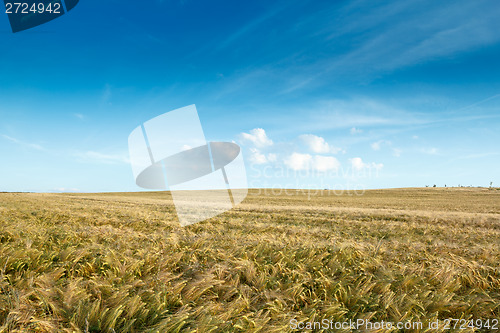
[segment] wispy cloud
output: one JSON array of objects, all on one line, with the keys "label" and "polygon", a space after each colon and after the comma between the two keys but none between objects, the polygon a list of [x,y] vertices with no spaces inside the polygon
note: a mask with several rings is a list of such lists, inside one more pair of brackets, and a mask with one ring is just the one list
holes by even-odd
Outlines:
[{"label": "wispy cloud", "polygon": [[[336,99],[317,101],[313,104],[305,106],[290,107],[273,110],[265,120],[268,126],[274,126],[273,133],[278,134],[303,132],[321,132],[341,130],[348,130],[352,134],[354,129],[364,128],[363,133],[351,135],[349,140],[352,142],[385,140],[384,136],[389,133],[396,134],[407,132],[416,140],[419,136],[413,133],[417,131],[432,127],[438,127],[444,124],[469,122],[485,120],[495,121],[500,119],[500,114],[485,109],[477,108],[473,114],[462,114],[444,105],[442,110],[438,109],[431,112],[423,112],[431,105],[435,105],[432,97],[426,96],[421,99],[425,100],[420,103],[415,102],[416,97],[412,97],[409,103],[405,97],[398,99],[387,100],[362,96],[354,96],[348,99]],[[272,114],[280,114],[287,111],[287,126],[283,126],[283,116],[273,118]]]},{"label": "wispy cloud", "polygon": [[472,159],[478,159],[488,157],[499,156],[500,154],[499,152],[489,152],[487,153],[471,154],[459,156],[454,158],[453,160]]},{"label": "wispy cloud", "polygon": [[363,133],[363,130],[355,127],[352,127],[350,131],[350,134],[353,135],[359,134]]},{"label": "wispy cloud", "polygon": [[[306,111],[297,111],[292,113],[306,120],[297,121],[296,129],[302,131],[319,131],[339,129],[349,129],[353,133],[352,129],[363,127],[368,129],[373,128],[388,127],[417,126],[431,123],[435,121],[432,115],[426,115],[396,107],[384,102],[364,97],[358,97],[347,100],[332,100],[324,101]],[[307,117],[303,116],[307,113]]]},{"label": "wispy cloud", "polygon": [[387,140],[381,140],[374,142],[370,144],[370,147],[375,151],[379,151],[383,145],[391,145],[391,142]]},{"label": "wispy cloud", "polygon": [[[369,82],[384,73],[423,63],[437,60],[497,43],[500,39],[500,31],[497,27],[497,19],[500,15],[500,7],[491,1],[457,1],[444,4],[430,1],[419,1],[413,0],[401,2],[380,3],[365,0],[348,2],[345,7],[332,6],[332,9],[325,8],[302,19],[301,26],[303,30],[310,29],[311,33],[308,45],[294,55],[289,61],[294,68],[293,73],[288,66],[287,71],[279,76],[286,77],[287,86],[281,91],[286,94],[305,88],[320,84],[323,78],[328,78],[328,82],[343,80],[351,80]],[[311,48],[321,52],[324,56],[307,57],[307,51]],[[346,39],[354,42],[345,47],[340,47]],[[332,24],[332,17],[336,18]]]},{"label": "wispy cloud", "polygon": [[112,90],[111,85],[107,83],[104,87],[101,94],[101,102],[104,104],[108,105],[112,105],[111,99],[112,97]]},{"label": "wispy cloud", "polygon": [[264,25],[288,7],[290,4],[288,2],[274,6],[258,16],[246,22],[242,22],[242,25],[235,29],[227,29],[231,33],[220,38],[218,38],[211,40],[186,56],[189,59],[202,55],[205,57],[208,55],[213,55],[222,52],[226,52],[229,47],[236,45],[242,45],[237,43],[246,39],[254,33]]},{"label": "wispy cloud", "polygon": [[23,141],[7,135],[3,134],[2,137],[5,139],[18,145],[33,149],[41,151],[45,151],[46,149],[40,145],[38,144],[26,142]]},{"label": "wispy cloud", "polygon": [[[365,15],[353,11],[353,24],[349,31],[365,31],[368,27],[372,32],[360,46],[331,64],[332,70],[348,64],[352,66],[360,66],[364,69],[371,67],[375,70],[391,70],[440,57],[494,43],[500,40],[500,33],[495,22],[500,14],[500,7],[492,6],[492,2],[482,1],[471,2],[465,1],[452,2],[446,5],[434,3],[427,1],[408,1],[375,7]],[[400,18],[393,17],[390,24],[385,25],[381,24],[391,14],[400,16]],[[369,1],[360,1],[358,10],[363,6],[370,6]]]},{"label": "wispy cloud", "polygon": [[131,163],[127,154],[109,154],[93,151],[87,151],[85,152],[78,152],[74,153],[74,156],[85,161],[98,163],[109,164],[119,164],[123,163],[128,164]]},{"label": "wispy cloud", "polygon": [[269,10],[267,12],[256,18],[252,21],[244,25],[239,29],[227,37],[224,41],[220,42],[217,46],[217,50],[220,50],[226,48],[234,42],[242,38],[246,35],[250,33],[267,21],[274,17],[287,7],[287,5],[276,7]]},{"label": "wispy cloud", "polygon": [[430,148],[421,148],[418,150],[422,153],[430,155],[438,155],[439,151],[438,148],[432,147],[428,147]]},{"label": "wispy cloud", "polygon": [[[276,17],[283,9],[272,9],[220,42],[211,41],[210,49],[214,44],[225,51],[229,45],[235,44],[240,48],[244,46],[251,59],[243,55],[239,59],[241,67],[225,76],[224,82],[217,86],[215,94],[219,97],[263,88],[281,95],[304,93],[323,86],[343,85],[346,81],[366,84],[394,71],[425,63],[430,63],[496,44],[500,41],[500,33],[496,21],[500,14],[500,8],[492,1],[461,1],[442,3],[425,0],[395,1],[382,3],[365,0],[361,1],[349,1],[344,5],[326,3],[315,11],[305,11],[299,16],[301,20],[286,22],[279,32],[268,35],[264,29],[265,23]],[[267,46],[262,53],[249,50],[247,45],[255,45],[255,51],[263,44]],[[296,2],[288,6],[297,11],[302,5]]]},{"label": "wispy cloud", "polygon": [[398,157],[400,157],[402,152],[404,151],[402,149],[394,148],[392,149],[393,155],[393,156]]}]

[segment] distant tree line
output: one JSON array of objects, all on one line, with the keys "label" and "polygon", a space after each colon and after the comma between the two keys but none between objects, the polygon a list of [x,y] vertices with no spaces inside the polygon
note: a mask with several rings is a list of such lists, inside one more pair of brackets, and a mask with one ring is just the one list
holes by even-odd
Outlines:
[{"label": "distant tree line", "polygon": [[[473,185],[465,186],[460,184],[459,183],[457,187],[474,187]],[[492,180],[489,184],[489,187],[490,189],[493,188],[493,184]],[[431,186],[434,187],[432,188],[436,188],[438,186],[435,184]],[[430,185],[425,185],[426,188],[430,187]],[[481,188],[483,186],[476,186],[477,188]],[[448,187],[446,183],[444,186],[446,188]]]}]

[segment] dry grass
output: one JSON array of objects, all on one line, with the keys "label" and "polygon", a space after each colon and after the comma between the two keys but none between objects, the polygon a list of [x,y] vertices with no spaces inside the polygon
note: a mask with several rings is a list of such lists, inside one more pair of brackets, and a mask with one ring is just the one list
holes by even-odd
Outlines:
[{"label": "dry grass", "polygon": [[179,227],[169,195],[165,193],[73,194],[0,194],[0,332],[288,332],[291,318],[301,321],[345,320],[367,318],[373,321],[431,321],[448,318],[483,319],[500,318],[500,191],[483,189],[410,189],[369,191],[362,196],[347,194],[336,196],[318,193],[309,200],[311,193],[291,192],[287,195],[265,195],[256,190],[236,209],[211,220],[183,228]]}]

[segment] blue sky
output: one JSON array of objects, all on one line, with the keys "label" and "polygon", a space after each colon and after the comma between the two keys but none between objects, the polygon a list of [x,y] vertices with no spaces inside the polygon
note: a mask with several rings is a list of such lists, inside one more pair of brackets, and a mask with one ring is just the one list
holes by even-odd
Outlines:
[{"label": "blue sky", "polygon": [[138,2],[84,0],[68,14],[46,24],[17,34],[11,33],[6,14],[0,15],[0,37],[3,43],[0,58],[0,191],[137,191],[128,158],[127,137],[138,125],[162,113],[195,103],[207,138],[213,140],[237,141],[243,148],[250,185],[254,187],[347,188],[376,188],[436,185],[500,185],[499,167],[500,163],[500,7],[496,1],[312,1],[160,1]]}]

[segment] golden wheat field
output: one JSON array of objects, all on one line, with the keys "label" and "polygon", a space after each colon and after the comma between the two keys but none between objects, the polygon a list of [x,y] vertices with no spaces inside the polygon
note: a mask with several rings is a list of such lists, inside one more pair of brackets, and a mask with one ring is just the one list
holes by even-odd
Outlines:
[{"label": "golden wheat field", "polygon": [[[95,194],[0,194],[0,332],[293,332],[292,322],[343,322],[361,319],[372,321],[442,323],[448,318],[471,320],[491,320],[500,318],[500,191],[495,189],[457,188],[417,189],[371,190],[362,195],[351,193],[336,196],[329,192],[251,190],[246,200],[235,209],[210,220],[183,228],[179,226],[170,195],[164,192]],[[425,325],[404,331],[419,332],[473,332],[474,326],[445,330],[444,325],[435,330]],[[336,329],[312,328],[303,331],[351,332],[352,328]],[[399,330],[380,328],[371,331],[386,332]]]}]

